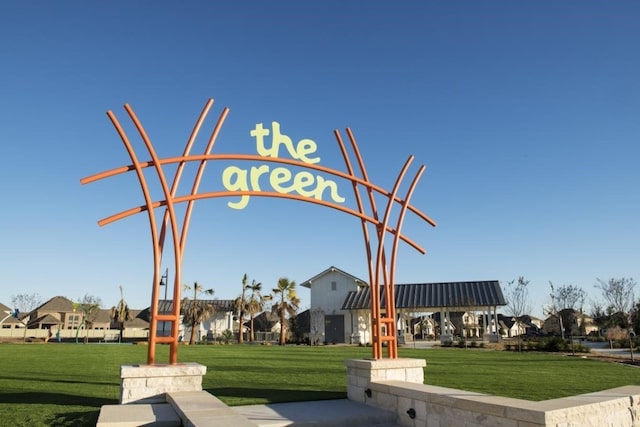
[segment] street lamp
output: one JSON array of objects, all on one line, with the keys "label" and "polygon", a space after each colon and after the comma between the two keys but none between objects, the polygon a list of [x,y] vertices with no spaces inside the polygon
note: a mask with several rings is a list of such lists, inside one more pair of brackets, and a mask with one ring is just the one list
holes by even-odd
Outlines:
[{"label": "street lamp", "polygon": [[[166,306],[168,282],[168,267],[165,271],[165,274],[161,276],[159,286],[164,286],[164,294],[165,308]],[[166,321],[163,320],[162,325],[162,335],[164,338],[165,334],[165,329]],[[164,315],[165,313],[166,309],[163,313]]]}]

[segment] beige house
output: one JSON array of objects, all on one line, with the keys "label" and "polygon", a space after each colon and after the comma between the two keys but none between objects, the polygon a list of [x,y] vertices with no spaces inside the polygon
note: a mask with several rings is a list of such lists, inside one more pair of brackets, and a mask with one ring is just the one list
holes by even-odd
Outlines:
[{"label": "beige house", "polygon": [[[30,312],[22,315],[20,320],[10,317],[6,318],[2,323],[2,330],[22,328],[18,335],[7,331],[1,336],[48,339],[59,336],[63,339],[78,337],[101,341],[114,340],[119,337],[119,325],[111,320],[111,309],[99,309],[90,315],[89,321],[86,330],[83,314],[71,300],[62,296],[57,296],[50,299]],[[148,334],[149,323],[141,316],[142,310],[130,310],[131,320],[124,323],[125,337],[134,338],[145,338]],[[5,312],[11,310],[0,303],[0,310]]]},{"label": "beige house", "polygon": [[542,328],[544,333],[552,335],[557,335],[570,334],[576,336],[587,335],[593,332],[598,332],[599,328],[595,323],[592,318],[579,311],[571,309],[562,309],[559,313],[551,315],[545,319]]},{"label": "beige house", "polygon": [[0,329],[13,329],[24,328],[24,323],[17,318],[13,316],[14,310],[4,304],[0,303]]},{"label": "beige house", "polygon": [[77,329],[82,324],[82,314],[76,310],[72,301],[62,296],[57,296],[52,298],[35,309],[28,314],[27,324],[29,329]]}]

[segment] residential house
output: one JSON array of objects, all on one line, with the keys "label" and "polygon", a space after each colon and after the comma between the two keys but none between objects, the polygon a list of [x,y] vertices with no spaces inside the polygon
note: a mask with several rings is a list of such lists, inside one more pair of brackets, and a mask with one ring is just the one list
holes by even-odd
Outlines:
[{"label": "residential house", "polygon": [[[460,338],[481,338],[483,334],[482,331],[482,327],[481,316],[474,311],[469,310],[469,311],[450,311],[447,321],[450,323],[443,329],[451,331],[451,334]],[[442,312],[436,312],[429,316],[433,321],[436,328],[434,335],[439,336],[441,328],[440,328],[442,316]]]},{"label": "residential house", "polygon": [[[257,342],[271,342],[278,341],[280,330],[280,320],[277,315],[269,311],[264,311],[253,318],[254,340]],[[244,323],[244,329],[246,332],[246,341],[249,340],[250,321],[249,320]],[[288,324],[284,326],[288,328]]]},{"label": "residential house", "polygon": [[28,314],[27,324],[29,329],[78,329],[82,323],[82,313],[75,308],[73,302],[65,297],[61,296],[56,296],[47,301],[36,308]]},{"label": "residential house", "polygon": [[[197,340],[200,341],[204,339],[216,339],[226,330],[230,330],[237,332],[239,324],[235,315],[235,309],[234,300],[217,300],[219,299],[207,300],[197,300],[198,303],[207,304],[211,304],[214,308],[214,313],[211,318],[204,321],[198,326],[197,335]],[[159,321],[157,327],[157,336],[167,336],[171,335],[172,323],[168,321]],[[159,300],[158,313],[171,313],[173,310],[173,300]],[[188,340],[191,335],[191,326],[183,324],[181,315],[179,330],[179,338]],[[142,317],[150,323],[150,308],[146,308]],[[186,304],[193,304],[194,300],[188,300]],[[184,303],[186,302],[181,300],[181,309]]]},{"label": "residential house", "polygon": [[562,335],[566,336],[570,335],[577,336],[588,335],[589,333],[598,332],[599,328],[595,323],[593,319],[580,311],[572,309],[564,309],[557,313],[552,314],[543,321],[542,330],[545,334],[552,335]]},{"label": "residential house", "polygon": [[14,317],[14,312],[15,310],[1,303],[0,304],[0,321],[1,329],[12,329],[23,328],[26,326],[18,318]]},{"label": "residential house", "polygon": [[332,266],[300,284],[300,286],[310,288],[310,326],[309,337],[312,344],[332,343],[359,343],[369,341],[370,321],[370,316],[365,309],[361,310],[349,310],[342,307],[350,292],[356,292],[364,288],[368,288],[367,282],[333,266]]}]

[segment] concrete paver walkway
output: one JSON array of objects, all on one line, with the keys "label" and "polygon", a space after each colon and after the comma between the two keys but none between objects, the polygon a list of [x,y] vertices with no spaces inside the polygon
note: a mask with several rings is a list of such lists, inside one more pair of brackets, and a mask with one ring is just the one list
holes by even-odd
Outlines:
[{"label": "concrete paver walkway", "polygon": [[166,404],[142,404],[108,405],[103,406],[97,423],[97,427],[132,427],[141,426],[176,427],[185,425],[181,418],[190,420],[186,425],[199,427],[240,426],[283,427],[399,427],[395,421],[396,417],[394,413],[345,399],[228,407],[213,396],[205,392],[189,392],[185,393],[174,393]]},{"label": "concrete paver walkway", "polygon": [[345,399],[334,400],[254,405],[231,407],[236,411],[243,415],[257,425],[263,427],[308,426],[345,427],[362,426],[391,427],[396,426],[394,413]]}]

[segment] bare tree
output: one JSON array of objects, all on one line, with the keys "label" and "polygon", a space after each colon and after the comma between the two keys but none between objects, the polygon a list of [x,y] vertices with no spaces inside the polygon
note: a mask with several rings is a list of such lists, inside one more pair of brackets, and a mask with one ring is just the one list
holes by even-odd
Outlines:
[{"label": "bare tree", "polygon": [[14,316],[24,324],[24,330],[23,341],[26,341],[26,338],[30,317],[25,314],[25,316],[20,316],[20,313],[29,313],[42,304],[44,299],[37,293],[32,293],[30,294],[24,293],[22,294],[12,295],[11,299],[14,311]]},{"label": "bare tree", "polygon": [[13,295],[11,297],[12,304],[14,309],[18,309],[21,313],[28,313],[40,306],[43,302],[42,297],[37,293],[32,293],[30,294],[25,293],[21,294]]},{"label": "bare tree", "polygon": [[550,295],[552,302],[551,306],[549,310],[550,314],[557,316],[559,320],[561,335],[564,340],[565,332],[569,337],[571,345],[572,353],[574,353],[574,326],[579,326],[579,321],[578,316],[583,317],[583,309],[586,293],[583,289],[573,285],[565,285],[555,288],[552,282],[549,281],[551,289]]},{"label": "bare tree", "polygon": [[320,340],[324,333],[324,312],[321,308],[317,307],[310,310],[310,345],[317,345],[321,342]]},{"label": "bare tree", "polygon": [[549,314],[557,316],[559,320],[562,337],[564,338],[566,331],[571,337],[573,334],[573,327],[577,322],[577,315],[582,315],[586,293],[583,289],[574,285],[564,285],[556,288],[550,280],[549,282],[551,289],[550,295],[552,303],[548,310]]},{"label": "bare tree", "polygon": [[520,332],[522,323],[522,316],[530,312],[531,308],[528,292],[529,281],[522,276],[520,276],[517,280],[513,280],[507,283],[506,300],[507,304],[506,308],[509,316],[513,317],[516,324],[518,351],[521,351],[521,336]]},{"label": "bare tree", "polygon": [[611,278],[606,281],[598,278],[595,287],[601,291],[603,299],[609,304],[607,310],[620,317],[621,321],[621,326],[626,329],[629,342],[631,359],[634,360],[633,345],[633,338],[634,332],[631,326],[631,316],[635,298],[635,289],[636,283],[633,278],[626,278]]}]

